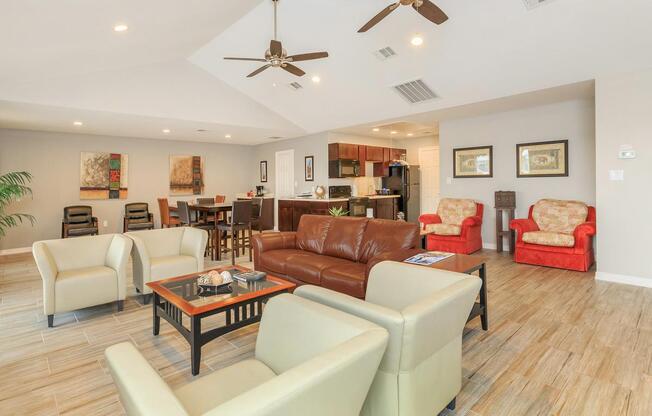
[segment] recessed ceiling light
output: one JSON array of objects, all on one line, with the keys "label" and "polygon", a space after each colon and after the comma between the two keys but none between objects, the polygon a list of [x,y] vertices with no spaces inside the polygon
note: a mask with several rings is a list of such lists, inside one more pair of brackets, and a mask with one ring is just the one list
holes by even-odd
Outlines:
[{"label": "recessed ceiling light", "polygon": [[165,134],[168,134],[172,131],[169,129],[164,129],[161,131]]},{"label": "recessed ceiling light", "polygon": [[124,24],[118,24],[114,26],[113,29],[116,32],[124,32],[128,30],[128,26]]},{"label": "recessed ceiling light", "polygon": [[230,139],[232,137],[231,134],[227,134],[224,136],[226,139]]},{"label": "recessed ceiling light", "polygon": [[411,40],[411,44],[414,46],[420,46],[422,45],[424,41],[423,37],[419,34],[418,33],[414,35]]},{"label": "recessed ceiling light", "polygon": [[272,86],[275,87],[277,86],[277,83],[273,82],[275,83],[272,83]]},{"label": "recessed ceiling light", "polygon": [[321,79],[319,76],[316,75],[312,77],[312,82],[315,83],[320,83]]},{"label": "recessed ceiling light", "polygon": [[78,126],[83,126],[83,122],[79,121],[75,121],[74,120],[73,125]]},{"label": "recessed ceiling light", "polygon": [[379,128],[373,128],[372,131],[377,132],[381,131],[380,130]]},{"label": "recessed ceiling light", "polygon": [[397,131],[392,131],[389,133],[393,135],[397,134]]},{"label": "recessed ceiling light", "polygon": [[407,133],[408,138],[409,137],[413,136],[413,133]]}]

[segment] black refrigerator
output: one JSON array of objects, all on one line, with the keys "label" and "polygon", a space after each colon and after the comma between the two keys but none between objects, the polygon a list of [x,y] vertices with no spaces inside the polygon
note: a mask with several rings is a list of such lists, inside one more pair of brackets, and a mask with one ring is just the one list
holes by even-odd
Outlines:
[{"label": "black refrigerator", "polygon": [[404,214],[404,219],[409,222],[416,222],[420,214],[420,177],[419,166],[396,165],[389,167],[389,176],[382,178],[382,187],[390,190],[392,194],[400,195],[398,202],[398,210]]}]

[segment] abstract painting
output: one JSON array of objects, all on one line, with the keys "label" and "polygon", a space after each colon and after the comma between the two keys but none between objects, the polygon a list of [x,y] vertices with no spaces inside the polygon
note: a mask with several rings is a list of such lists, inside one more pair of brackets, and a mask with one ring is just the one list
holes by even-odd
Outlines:
[{"label": "abstract painting", "polygon": [[568,140],[559,140],[557,141],[541,142],[517,144],[517,177],[561,177],[568,176]]},{"label": "abstract painting", "polygon": [[482,147],[477,147],[453,149],[454,155],[454,178],[489,178],[493,176],[493,146],[484,146]]},{"label": "abstract painting", "polygon": [[204,187],[203,162],[202,156],[170,155],[170,172],[169,181],[170,195],[202,195]]},{"label": "abstract painting", "polygon": [[128,195],[128,156],[124,154],[101,152],[81,152],[80,175],[80,199],[84,200],[103,199],[126,199]]}]

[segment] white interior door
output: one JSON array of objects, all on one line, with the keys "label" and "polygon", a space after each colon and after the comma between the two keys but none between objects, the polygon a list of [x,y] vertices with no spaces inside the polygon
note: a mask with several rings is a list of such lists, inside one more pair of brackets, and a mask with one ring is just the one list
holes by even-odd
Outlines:
[{"label": "white interior door", "polygon": [[423,147],[418,149],[419,163],[421,174],[421,213],[435,213],[439,202],[440,181],[439,164],[439,157],[440,155],[438,146]]},{"label": "white interior door", "polygon": [[289,197],[294,196],[295,192],[294,181],[294,149],[289,150],[279,151],[275,153],[275,229],[278,229],[278,202],[279,198]]}]

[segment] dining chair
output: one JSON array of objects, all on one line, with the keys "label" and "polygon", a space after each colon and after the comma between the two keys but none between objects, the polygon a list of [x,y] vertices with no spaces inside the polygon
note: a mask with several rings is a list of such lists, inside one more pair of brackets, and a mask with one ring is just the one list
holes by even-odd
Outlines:
[{"label": "dining chair", "polygon": [[157,200],[158,202],[161,220],[161,224],[162,228],[171,227],[178,227],[181,223],[179,218],[171,215],[171,210],[167,198],[158,198]]},{"label": "dining chair", "polygon": [[[212,205],[216,203],[214,199],[215,198],[196,198],[198,199],[196,201],[198,205]],[[202,217],[203,221],[210,222],[214,221],[215,219],[214,215],[209,215],[203,212]]]},{"label": "dining chair", "polygon": [[[226,196],[222,195],[216,195],[214,199],[215,199],[215,203],[222,204],[220,203],[225,203],[226,199]],[[220,212],[218,217],[220,221],[226,221],[226,216],[227,214],[223,212]]]},{"label": "dining chair", "polygon": [[[220,232],[220,239],[218,247],[218,260],[221,260],[221,252],[231,252],[232,264],[235,265],[235,258],[238,254],[242,244],[242,255],[245,251],[245,232],[248,231],[249,251],[249,261],[252,261],[251,240],[252,230],[251,226],[252,204],[252,200],[238,200],[232,202],[232,213],[230,222],[218,223],[218,229]],[[229,231],[231,239],[231,248],[228,247],[228,235]],[[241,240],[239,236],[240,232],[244,233]]]},{"label": "dining chair", "polygon": [[261,221],[263,204],[263,198],[258,197],[254,197],[251,201],[252,201],[252,219],[251,217],[252,229],[259,231],[257,232],[262,232],[262,225]]},{"label": "dining chair", "polygon": [[215,225],[213,222],[201,221],[193,221],[191,214],[190,207],[187,201],[178,201],[177,203],[179,216],[179,220],[181,221],[182,225],[200,229],[207,231],[209,234],[208,243],[206,249],[207,254],[212,255],[212,250],[214,250],[216,246],[215,242],[216,238],[215,233]]}]

